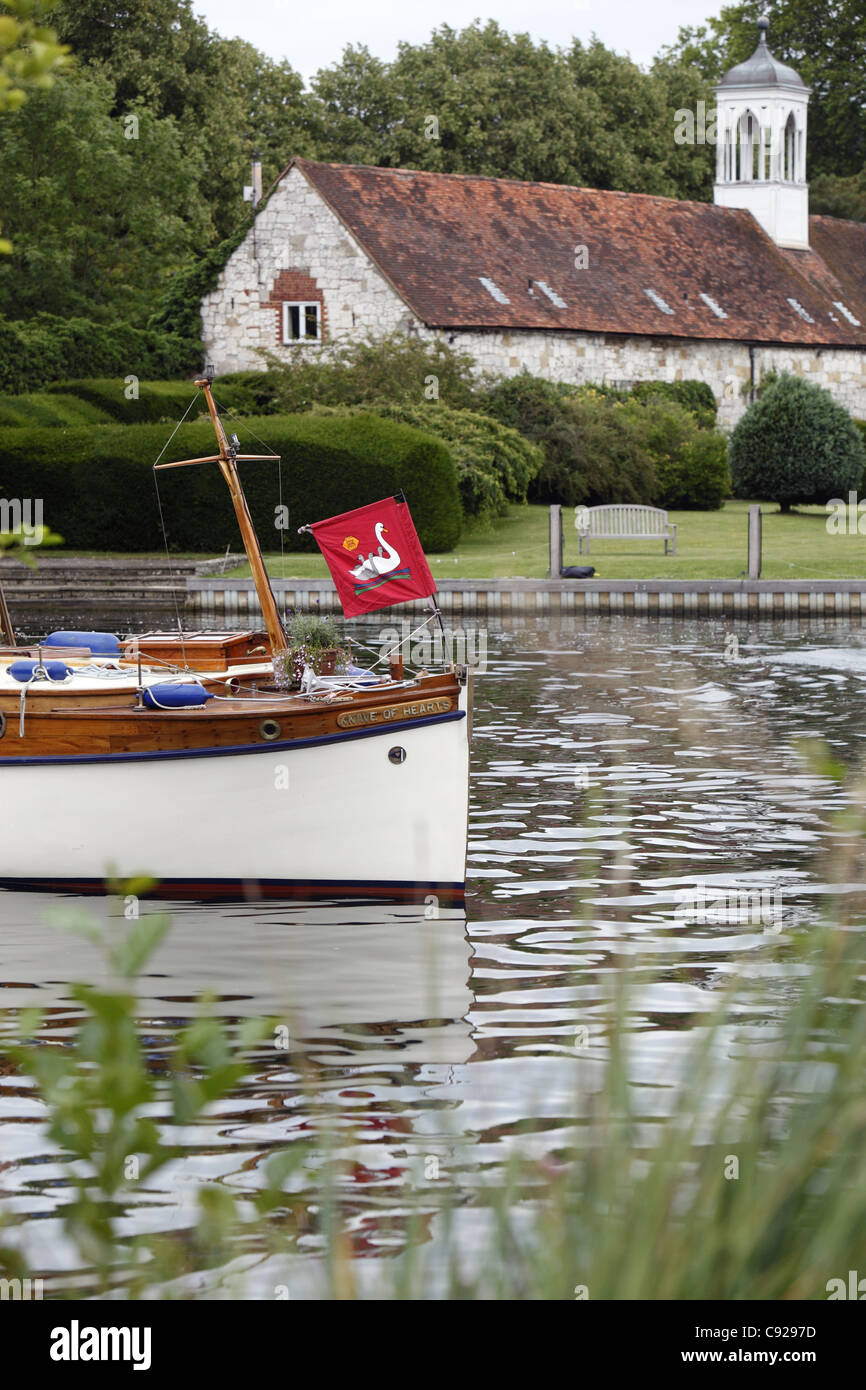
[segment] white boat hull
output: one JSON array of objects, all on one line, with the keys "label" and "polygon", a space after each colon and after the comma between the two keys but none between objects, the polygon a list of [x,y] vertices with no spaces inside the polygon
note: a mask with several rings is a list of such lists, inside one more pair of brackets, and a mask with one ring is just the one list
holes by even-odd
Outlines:
[{"label": "white boat hull", "polygon": [[[458,902],[464,890],[468,807],[469,738],[468,691],[462,688],[459,712],[398,727],[370,729],[350,736],[274,744],[241,751],[215,750],[77,758],[29,759],[0,758],[0,885],[102,892],[107,878],[124,880],[141,875],[158,881],[160,895],[170,897],[364,896],[423,901],[427,895]],[[404,748],[405,761],[391,761],[389,750]]]}]

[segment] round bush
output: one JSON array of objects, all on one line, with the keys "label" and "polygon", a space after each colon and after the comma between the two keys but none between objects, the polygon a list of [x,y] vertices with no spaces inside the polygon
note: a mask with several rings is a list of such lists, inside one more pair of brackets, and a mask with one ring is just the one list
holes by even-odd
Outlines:
[{"label": "round bush", "polygon": [[750,407],[734,429],[730,443],[730,465],[736,497],[776,500],[784,512],[797,503],[825,503],[860,487],[866,463],[866,452],[861,435],[847,411],[833,399],[829,392],[790,374],[781,375]]}]

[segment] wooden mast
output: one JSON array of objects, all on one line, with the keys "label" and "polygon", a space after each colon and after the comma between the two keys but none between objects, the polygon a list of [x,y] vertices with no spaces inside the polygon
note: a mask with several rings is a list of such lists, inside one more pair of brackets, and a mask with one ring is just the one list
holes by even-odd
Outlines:
[{"label": "wooden mast", "polygon": [[228,486],[267,630],[273,654],[286,649],[288,644],[285,632],[266,570],[259,543],[237,469],[237,459],[268,459],[273,455],[239,455],[235,446],[229,443],[212,395],[210,378],[200,378],[194,383],[203,390],[219,447],[218,455],[166,464],[156,464],[157,469],[216,462]]}]

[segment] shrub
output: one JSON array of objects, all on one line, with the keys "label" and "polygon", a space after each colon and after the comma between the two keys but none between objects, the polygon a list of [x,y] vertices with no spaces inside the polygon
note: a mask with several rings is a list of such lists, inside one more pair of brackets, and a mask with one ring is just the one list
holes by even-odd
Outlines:
[{"label": "shrub", "polygon": [[382,399],[418,405],[434,398],[453,408],[472,406],[478,388],[473,359],[466,354],[457,353],[441,340],[426,341],[396,333],[370,343],[359,341],[348,346],[329,349],[328,357],[311,360],[299,355],[288,362],[271,356],[268,361],[275,387],[276,402],[280,410],[294,412],[308,409],[314,405],[359,405]]},{"label": "shrub", "polygon": [[487,408],[497,417],[539,444],[545,457],[533,488],[538,501],[571,505],[625,502],[705,509],[718,508],[730,490],[725,437],[709,427],[715,419],[715,402],[710,388],[701,382],[645,383],[629,393],[614,388],[587,386],[578,388],[524,375],[497,383],[486,395]]},{"label": "shrub", "polygon": [[846,410],[825,390],[789,374],[782,375],[750,407],[734,429],[730,443],[730,462],[735,494],[740,497],[773,499],[786,511],[795,503],[825,503],[833,496],[844,496],[861,485],[866,458],[863,438]]},{"label": "shrub", "polygon": [[633,417],[637,431],[641,432],[656,474],[656,483],[653,500],[664,507],[705,510],[718,509],[730,492],[730,478],[727,460],[727,439],[719,432],[700,427],[693,412],[683,405],[648,392],[615,409]]},{"label": "shrub", "polygon": [[543,432],[555,423],[564,401],[577,399],[577,388],[535,377],[524,372],[516,376],[498,381],[489,388],[477,405],[503,423],[531,439],[538,439]]},{"label": "shrub", "polygon": [[717,402],[712,388],[706,383],[693,379],[674,382],[642,382],[635,385],[630,394],[632,399],[644,401],[661,400],[673,402],[683,407],[693,415],[702,429],[714,429],[717,417]]},{"label": "shrub", "polygon": [[486,524],[506,512],[509,502],[526,502],[528,487],[544,462],[541,451],[517,432],[486,415],[464,409],[451,409],[439,403],[417,406],[378,402],[374,407],[380,414],[424,430],[445,442],[455,462],[464,514]]},{"label": "shrub", "polygon": [[[289,509],[290,528],[282,534],[288,549],[315,549],[311,536],[297,536],[297,527],[404,490],[424,548],[440,552],[454,547],[463,525],[455,467],[446,447],[437,439],[396,422],[361,413],[351,418],[270,416],[251,420],[251,430],[282,456],[281,500]],[[111,425],[82,429],[8,429],[0,440],[0,483],[18,495],[43,498],[46,524],[63,534],[70,547],[135,551],[159,549],[163,543],[151,469],[169,434],[166,425]],[[237,544],[237,525],[226,488],[215,465],[157,473],[171,549],[216,552]],[[274,516],[280,494],[277,463],[242,464],[244,485],[259,535],[265,549],[279,548]],[[210,422],[200,420],[182,425],[166,458],[192,457],[213,452],[214,440]],[[237,429],[246,450],[263,453],[260,447],[240,425]]]},{"label": "shrub", "polygon": [[720,508],[731,491],[727,439],[721,432],[702,429],[698,429],[692,438],[684,442],[678,453],[667,458],[656,460],[659,504],[672,509],[689,510],[712,510]]},{"label": "shrub", "polygon": [[161,379],[180,376],[200,361],[200,348],[197,343],[177,334],[133,327],[125,324],[101,324],[82,319],[60,317],[42,313],[25,322],[0,318],[0,390],[16,392],[38,391],[48,383],[68,378],[113,375],[122,378],[131,373],[141,378],[153,377]]},{"label": "shrub", "polygon": [[519,430],[541,448],[544,458],[531,491],[536,500],[572,506],[582,504],[593,505],[610,501],[650,503],[656,486],[656,475],[642,432],[617,400],[609,400],[599,393],[581,391],[524,375],[499,383],[488,395],[488,407],[496,418]]}]

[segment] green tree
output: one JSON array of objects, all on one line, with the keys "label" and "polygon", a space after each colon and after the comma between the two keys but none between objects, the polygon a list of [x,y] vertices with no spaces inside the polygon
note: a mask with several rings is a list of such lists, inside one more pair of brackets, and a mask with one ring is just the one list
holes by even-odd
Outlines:
[{"label": "green tree", "polygon": [[56,72],[69,62],[67,47],[57,43],[56,31],[40,22],[52,10],[52,0],[4,0],[0,5],[0,112],[18,110],[32,90],[50,86]]},{"label": "green tree", "polygon": [[124,117],[115,117],[113,87],[105,75],[76,72],[63,76],[51,89],[36,93],[23,108],[5,118],[0,156],[4,217],[14,241],[14,253],[0,265],[0,311],[18,319],[42,311],[104,320],[118,316],[134,319],[145,315],[155,293],[170,274],[213,230],[196,192],[196,157],[185,151],[175,121],[157,118],[147,106],[137,102]]},{"label": "green tree", "polygon": [[866,165],[858,175],[843,177],[830,174],[821,175],[810,181],[810,206],[812,212],[855,221],[866,222]]},{"label": "green tree", "polygon": [[200,196],[209,205],[213,242],[228,237],[249,220],[249,208],[242,202],[242,186],[249,181],[249,161],[254,148],[262,154],[266,181],[273,179],[293,154],[313,154],[302,81],[287,63],[274,63],[248,43],[235,39],[227,40],[210,31],[202,19],[194,14],[191,0],[127,0],[121,7],[112,0],[60,0],[52,14],[60,34],[74,49],[81,62],[109,78],[114,89],[114,114],[122,114],[143,103],[158,118],[173,118],[180,130],[185,148],[195,149],[199,165],[197,181]]},{"label": "green tree", "polygon": [[710,100],[709,84],[702,81],[697,71],[673,63],[657,65],[649,75],[626,57],[613,52],[597,40],[586,46],[575,40],[566,57],[571,80],[580,91],[592,93],[596,99],[598,132],[591,155],[588,183],[594,187],[643,192],[663,196],[709,198],[712,186],[712,162],[705,147],[677,145],[673,138],[675,111],[683,106],[695,110],[698,99]]},{"label": "green tree", "polygon": [[[19,110],[32,90],[48,88],[54,79],[54,75],[69,62],[67,49],[56,42],[57,36],[54,30],[41,25],[39,21],[51,7],[51,0],[6,0],[0,6],[0,114]],[[9,254],[13,248],[8,238],[0,238],[0,254]]]},{"label": "green tree", "polygon": [[708,196],[711,183],[711,162],[698,160],[673,142],[673,111],[678,105],[692,104],[709,90],[700,75],[671,60],[647,74],[626,58],[612,53],[596,40],[586,47],[575,41],[567,53],[533,41],[528,34],[510,35],[492,21],[457,31],[446,25],[434,31],[424,45],[400,44],[395,61],[386,64],[361,47],[348,47],[341,63],[320,71],[313,80],[313,136],[322,157],[353,162],[651,192],[675,196]]},{"label": "green tree", "polygon": [[735,496],[751,498],[768,498],[778,501],[783,512],[796,503],[824,503],[860,486],[866,464],[866,449],[850,414],[827,391],[789,374],[783,374],[752,404],[733,431],[730,442],[730,464]]}]

